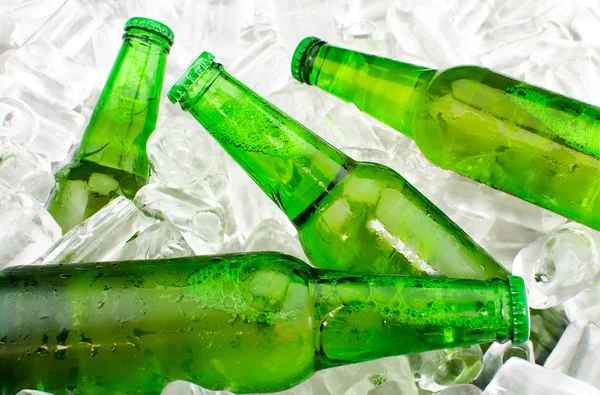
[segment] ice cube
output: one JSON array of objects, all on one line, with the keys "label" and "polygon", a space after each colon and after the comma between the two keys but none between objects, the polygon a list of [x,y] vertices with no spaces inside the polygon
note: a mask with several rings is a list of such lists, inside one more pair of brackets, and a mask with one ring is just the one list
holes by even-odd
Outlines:
[{"label": "ice cube", "polygon": [[83,130],[83,126],[85,119],[82,115],[72,110],[57,104],[40,95],[29,88],[16,82],[6,75],[0,76],[0,94],[7,95],[21,100],[31,107],[37,118],[39,125],[39,132],[32,141],[28,144],[28,148],[41,155],[52,162],[59,162],[65,159],[73,143],[79,139]]},{"label": "ice cube", "polygon": [[[163,395],[235,395],[234,393],[227,391],[213,391],[191,383],[179,380],[167,385],[160,394]],[[270,393],[273,395],[332,395],[328,392],[316,391],[312,391],[311,381],[308,380],[288,390],[280,392]]]},{"label": "ice cube", "polygon": [[[65,2],[65,0],[39,0],[17,1],[9,0],[7,9],[8,13],[14,20],[16,24],[16,28],[11,37],[14,44],[18,46],[24,45],[29,39]],[[4,5],[4,0],[1,5]]]},{"label": "ice cube", "polygon": [[108,261],[112,255],[122,247],[131,237],[149,226],[153,221],[143,215],[131,201],[121,196],[112,201],[92,216],[68,232],[35,263],[40,264],[62,264],[84,262],[95,262]]},{"label": "ice cube", "polygon": [[585,102],[597,105],[600,105],[600,95],[597,94],[600,89],[600,76],[597,72],[600,61],[600,56],[597,50],[588,50],[565,59],[559,64],[549,70],[546,74],[545,82],[549,88]]},{"label": "ice cube", "polygon": [[7,184],[25,191],[31,196],[43,204],[46,200],[50,192],[54,185],[54,178],[51,169],[50,164],[40,156],[32,152],[26,148],[6,137],[0,135],[0,178],[4,180]]},{"label": "ice cube", "polygon": [[0,228],[0,269],[10,266],[30,264],[55,242],[60,238],[61,232],[60,228],[43,206],[26,193],[0,180]]},{"label": "ice cube", "polygon": [[483,366],[481,372],[474,382],[479,388],[485,388],[490,382],[498,371],[510,358],[514,357],[521,358],[530,362],[535,363],[535,356],[532,342],[529,339],[528,341],[520,344],[514,344],[510,341],[503,343],[493,342],[483,356]]},{"label": "ice cube", "polygon": [[285,231],[280,223],[274,219],[266,219],[260,223],[248,237],[244,246],[243,251],[247,252],[262,251],[277,251],[291,255],[308,262],[308,259],[303,251],[298,239]]},{"label": "ice cube", "polygon": [[239,232],[246,237],[264,220],[272,218],[278,221],[289,234],[296,235],[296,230],[286,216],[273,201],[269,199],[249,176],[237,165],[230,167],[228,175],[231,177],[231,200],[228,212],[228,220],[236,223]]},{"label": "ice cube", "polygon": [[517,21],[530,19],[532,15],[538,16],[548,12],[560,2],[560,0],[531,0],[526,3],[524,3],[518,0],[507,0],[502,2],[497,3],[497,8],[494,12],[496,18],[502,23],[506,23],[506,21]]},{"label": "ice cube", "polygon": [[596,324],[585,321],[574,321],[567,328],[556,347],[546,361],[544,367],[566,374],[570,376],[587,382],[593,385],[597,388],[600,386],[600,374],[598,364],[595,362],[599,359],[600,333],[600,328]]},{"label": "ice cube", "polygon": [[182,118],[171,118],[167,124],[156,129],[149,138],[147,144],[147,152],[153,175],[159,183],[189,189],[205,188],[201,185],[205,178],[215,166],[216,156],[214,139],[195,121]]},{"label": "ice cube", "polygon": [[133,239],[131,239],[108,259],[116,261],[135,260],[142,260],[191,256],[195,255],[194,251],[188,244],[177,228],[169,222],[159,222],[148,227]]},{"label": "ice cube", "polygon": [[239,55],[240,36],[242,17],[239,11],[242,0],[209,0],[205,1],[185,0],[183,10],[180,33],[178,39],[189,52],[195,53],[203,50],[218,54],[218,60],[227,67],[232,65]]},{"label": "ice cube", "polygon": [[486,196],[479,183],[470,180],[457,174],[451,174],[448,179],[448,183],[442,194],[442,199],[446,205],[455,210],[470,214],[476,217],[487,218],[491,223],[498,215],[497,211],[494,205],[494,200]]},{"label": "ice cube", "polygon": [[66,0],[40,27],[32,36],[28,38],[24,45],[31,43],[38,39],[43,38],[60,50],[66,55],[71,57],[76,55],[90,38],[94,30],[102,24],[102,20],[89,12],[84,6],[86,0]]},{"label": "ice cube", "polygon": [[480,183],[480,187],[489,200],[493,202],[495,209],[498,218],[511,223],[526,227],[539,232],[546,233],[562,225],[566,222],[566,218],[514,196],[508,194],[491,188]]},{"label": "ice cube", "polygon": [[588,384],[584,382],[545,368],[519,358],[510,358],[503,366],[488,386],[484,390],[483,395],[538,395],[542,394],[547,395],[600,395],[600,391]]},{"label": "ice cube", "polygon": [[480,243],[482,247],[501,263],[504,267],[511,270],[515,257],[521,249],[538,238],[543,234],[530,229],[516,224],[507,222],[501,219],[496,219],[491,228]]},{"label": "ice cube", "polygon": [[426,159],[417,147],[415,143],[411,142],[408,146],[397,146],[393,154],[394,163],[398,165],[393,169],[395,170],[429,199],[435,203],[439,200],[448,179],[452,173],[434,165]]},{"label": "ice cube", "polygon": [[[454,22],[455,14],[454,10],[441,7],[433,7],[425,2],[397,2],[395,6],[391,7],[386,18],[388,28],[397,40],[400,51],[404,52],[425,60],[428,65],[432,64],[442,68],[457,64],[472,64],[468,45],[471,36],[461,33],[459,24]],[[468,7],[486,6],[480,2],[466,2]],[[462,3],[457,9],[465,7]]]},{"label": "ice cube", "polygon": [[478,387],[474,385],[468,384],[459,385],[448,388],[437,393],[437,395],[482,395],[482,390]]},{"label": "ice cube", "polygon": [[600,233],[574,222],[565,225],[535,241],[518,253],[513,265],[513,273],[524,278],[528,291],[528,298],[530,306],[534,308],[548,308],[563,302],[589,287],[597,280],[600,274]]},{"label": "ice cube", "polygon": [[570,321],[583,320],[588,320],[600,324],[600,285],[596,284],[595,286],[577,294],[576,296],[568,300],[564,304],[564,308],[566,314]]},{"label": "ice cube", "polygon": [[333,16],[330,10],[328,2],[316,0],[281,0],[279,1],[274,1],[274,9],[283,43],[288,51],[292,51],[303,38],[310,35],[316,36],[325,40],[330,40],[335,39],[336,35]]},{"label": "ice cube", "polygon": [[157,184],[151,184],[145,186],[138,191],[134,199],[135,203],[144,214],[157,219],[169,221],[178,228],[188,243],[197,254],[206,254],[215,253],[219,250],[224,239],[225,215],[224,208],[218,202],[200,197],[192,191],[174,188]]},{"label": "ice cube", "polygon": [[342,103],[338,105],[329,111],[326,115],[332,126],[326,130],[320,130],[316,131],[320,136],[333,145],[337,147],[359,147],[363,149],[369,149],[384,150],[384,147],[365,118],[364,114],[353,104]]},{"label": "ice cube", "polygon": [[289,81],[283,88],[268,95],[267,99],[292,117],[296,120],[316,133],[321,135],[327,131],[331,124],[324,116],[328,111],[340,103],[338,99],[324,91],[303,85],[295,81]]},{"label": "ice cube", "polygon": [[[15,28],[15,21],[11,16],[4,13],[0,11],[0,55],[2,55],[6,52],[13,48],[13,46],[10,39],[11,35]],[[2,62],[0,59],[0,74],[3,70]]]},{"label": "ice cube", "polygon": [[[121,37],[123,33],[123,28],[126,22],[126,17],[121,18],[118,14],[111,17],[101,26],[93,32],[91,40],[93,45],[94,56],[96,64],[96,69],[101,80],[106,80],[113,64],[116,58],[122,43]],[[110,14],[110,8],[103,11]],[[95,106],[95,102],[92,104]]]},{"label": "ice cube", "polygon": [[600,328],[597,324],[589,323],[583,327],[580,339],[575,349],[572,359],[566,363],[568,367],[566,374],[570,376],[588,383],[600,390],[600,365],[597,363],[600,358]]},{"label": "ice cube", "polygon": [[[313,389],[319,388],[319,383],[324,388],[314,391],[315,394],[330,395],[380,395],[398,393],[405,395],[417,395],[418,391],[413,379],[406,356],[385,358],[367,362],[328,369],[318,372],[310,379]],[[390,393],[389,390],[397,390]]]},{"label": "ice cube", "polygon": [[0,136],[5,136],[10,138],[15,142],[26,146],[33,141],[39,131],[39,125],[37,117],[29,105],[22,101],[15,98],[7,97],[0,97]]},{"label": "ice cube", "polygon": [[262,96],[266,96],[277,90],[282,88],[291,78],[289,70],[289,66],[292,54],[283,47],[275,31],[268,29],[263,32],[258,40],[244,52],[230,69],[230,73]]},{"label": "ice cube", "polygon": [[162,390],[161,395],[236,395],[228,391],[212,391],[188,382],[182,381],[181,380],[170,383]]},{"label": "ice cube", "polygon": [[408,355],[408,359],[412,371],[419,388],[435,392],[440,391],[450,386],[471,383],[479,374],[482,368],[482,360],[483,354],[480,345],[475,345],[468,347],[463,347],[440,350]]},{"label": "ice cube", "polygon": [[6,63],[6,72],[9,77],[27,86],[32,90],[44,97],[49,101],[70,109],[80,104],[88,97],[96,83],[96,75],[95,71],[64,54],[52,44],[44,39],[39,39],[14,52]]}]

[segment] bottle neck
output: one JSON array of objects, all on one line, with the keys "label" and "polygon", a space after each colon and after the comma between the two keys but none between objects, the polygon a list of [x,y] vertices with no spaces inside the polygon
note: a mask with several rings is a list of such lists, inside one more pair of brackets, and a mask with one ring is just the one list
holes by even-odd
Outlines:
[{"label": "bottle neck", "polygon": [[231,156],[284,212],[296,226],[301,226],[312,214],[320,201],[347,173],[355,164],[351,159],[330,145],[306,128],[225,72],[220,64],[214,62],[190,88],[180,102],[182,109],[187,110],[195,117]]},{"label": "bottle neck", "polygon": [[148,177],[149,166],[146,151],[146,141],[156,126],[161,91],[170,44],[162,37],[137,29],[130,29],[125,34],[123,43],[84,134],[74,160],[92,162],[103,166],[125,171],[136,175],[144,179]]},{"label": "bottle neck", "polygon": [[302,81],[311,85],[315,85],[345,101],[354,103],[358,108],[391,127],[412,138],[411,123],[415,107],[422,100],[424,89],[437,71],[424,67],[332,46],[320,40],[308,48],[300,64],[300,77]]},{"label": "bottle neck", "polygon": [[309,283],[309,293],[314,301],[317,314],[316,325],[320,325],[316,342],[319,354],[323,357],[322,367],[327,367],[391,356],[498,341],[503,342],[514,338],[521,342],[526,340],[522,323],[517,317],[522,317],[527,308],[523,292],[515,296],[511,294],[511,286],[507,280],[498,279],[487,281],[397,276],[344,276],[330,271]]}]

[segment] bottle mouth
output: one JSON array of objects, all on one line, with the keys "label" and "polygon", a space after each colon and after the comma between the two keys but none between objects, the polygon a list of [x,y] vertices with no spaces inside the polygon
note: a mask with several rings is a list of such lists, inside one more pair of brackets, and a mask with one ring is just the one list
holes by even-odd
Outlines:
[{"label": "bottle mouth", "polygon": [[517,276],[509,275],[508,280],[511,297],[513,329],[511,339],[514,344],[519,344],[528,340],[530,333],[530,324],[529,309],[527,299],[525,284],[522,278]]},{"label": "bottle mouth", "polygon": [[326,43],[326,42],[316,37],[305,37],[298,45],[292,57],[291,70],[293,77],[300,82],[309,84],[309,78],[316,53],[320,47]]},{"label": "bottle mouth", "polygon": [[181,101],[187,93],[209,68],[214,63],[215,55],[205,51],[200,54],[186,69],[169,89],[167,96],[171,103],[175,104]]},{"label": "bottle mouth", "polygon": [[169,44],[169,46],[172,46],[174,42],[174,34],[172,30],[166,25],[162,23],[148,18],[138,17],[134,17],[129,19],[126,23],[124,27],[124,31],[128,31],[130,29],[135,28],[147,31],[154,34],[158,35],[166,40]]}]

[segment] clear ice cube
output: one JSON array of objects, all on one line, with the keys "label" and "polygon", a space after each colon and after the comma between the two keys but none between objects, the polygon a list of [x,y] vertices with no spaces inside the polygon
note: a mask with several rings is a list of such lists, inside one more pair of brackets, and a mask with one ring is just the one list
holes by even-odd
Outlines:
[{"label": "clear ice cube", "polygon": [[462,384],[464,385],[459,385],[447,388],[437,393],[437,395],[482,395],[482,390],[478,387],[474,385],[468,384]]},{"label": "clear ice cube", "polygon": [[361,395],[365,394],[376,395],[392,394],[389,390],[393,390],[404,395],[418,395],[418,390],[413,379],[408,362],[405,356],[399,356],[370,361],[362,363],[337,367],[317,372],[309,381],[313,388],[313,393],[321,395]]},{"label": "clear ice cube", "polygon": [[369,149],[384,150],[384,147],[366,119],[366,116],[353,104],[342,103],[338,105],[330,110],[326,115],[331,124],[327,130],[317,130],[321,137],[336,147],[359,147],[363,149]]},{"label": "clear ice cube", "polygon": [[146,260],[153,259],[182,257],[195,255],[194,251],[189,245],[176,227],[168,222],[159,222],[150,226],[128,241],[125,245],[108,258],[113,261],[136,260]]},{"label": "clear ice cube", "polygon": [[597,324],[585,321],[574,321],[567,328],[556,347],[546,361],[544,367],[557,371],[586,382],[600,389],[600,365],[596,364],[600,356],[600,328]]},{"label": "clear ice cube", "polygon": [[0,136],[5,136],[10,138],[15,142],[26,146],[33,141],[39,131],[39,123],[36,115],[29,105],[22,101],[11,97],[0,97]]},{"label": "clear ice cube", "polygon": [[0,270],[10,266],[30,264],[55,242],[61,237],[61,231],[58,225],[42,205],[26,193],[0,180],[0,229]]},{"label": "clear ice cube", "polygon": [[524,278],[528,291],[528,300],[531,307],[536,308],[548,308],[563,302],[589,287],[597,280],[600,274],[600,233],[575,222],[570,222],[537,240],[519,252],[513,264],[513,273]]},{"label": "clear ice cube", "polygon": [[262,30],[259,36],[254,44],[248,48],[230,68],[229,72],[246,85],[261,95],[266,96],[277,90],[282,88],[291,78],[289,70],[289,66],[292,54],[283,47],[276,32],[270,28]]},{"label": "clear ice cube", "polygon": [[201,50],[211,52],[218,56],[218,61],[227,67],[232,65],[238,56],[240,44],[240,33],[242,25],[242,15],[238,11],[243,0],[208,0],[204,1],[190,0],[185,0],[183,8],[182,18],[180,26],[181,30],[178,39],[184,47],[188,49],[188,53],[195,53]]},{"label": "clear ice cube", "polygon": [[14,80],[20,82],[50,101],[71,109],[82,103],[89,95],[97,82],[96,74],[94,70],[78,62],[63,53],[52,44],[41,38],[15,51],[7,61],[5,66],[7,75]]},{"label": "clear ice cube", "polygon": [[412,354],[408,355],[408,359],[411,369],[419,388],[435,392],[440,391],[446,388],[454,385],[469,384],[478,376],[482,368],[482,360],[483,354],[480,345],[475,345],[468,347],[461,347],[442,350],[437,350],[416,354]]},{"label": "clear ice cube", "polygon": [[33,35],[26,40],[25,45],[41,38],[45,39],[63,52],[66,56],[75,56],[90,38],[92,34],[102,23],[102,19],[92,14],[85,6],[85,0],[66,0],[40,27]]},{"label": "clear ice cube", "polygon": [[46,200],[50,192],[54,185],[54,179],[50,165],[45,159],[17,143],[6,137],[0,135],[0,178],[10,185],[23,190],[38,201],[43,204]]},{"label": "clear ice cube", "polygon": [[259,224],[248,237],[246,240],[243,251],[247,252],[262,251],[277,251],[291,255],[308,262],[308,259],[303,251],[298,238],[285,231],[280,223],[274,219],[266,219]]},{"label": "clear ice cube", "polygon": [[147,152],[153,175],[159,183],[189,189],[203,188],[204,179],[215,166],[216,157],[214,140],[196,121],[182,118],[171,118],[167,124],[156,129],[149,138],[147,144]]},{"label": "clear ice cube", "polygon": [[564,309],[566,314],[570,321],[583,320],[588,320],[600,324],[600,285],[596,284],[595,286],[584,291],[578,294],[564,303]]},{"label": "clear ice cube", "polygon": [[174,188],[157,184],[151,184],[145,186],[138,191],[134,199],[135,203],[143,213],[155,219],[169,221],[178,228],[188,243],[197,254],[208,254],[215,253],[219,250],[224,239],[225,211],[221,204],[215,201],[198,196],[192,191]]},{"label": "clear ice cube", "polygon": [[479,388],[485,388],[490,382],[498,371],[510,358],[514,357],[523,359],[533,363],[535,363],[535,358],[532,341],[528,340],[529,341],[519,344],[514,344],[510,341],[503,343],[493,342],[483,356],[483,364],[481,372],[474,382]]},{"label": "clear ice cube", "polygon": [[1,75],[0,80],[0,94],[16,98],[26,103],[34,112],[39,124],[39,131],[33,140],[26,146],[35,152],[45,157],[48,161],[55,162],[63,161],[67,156],[72,145],[80,138],[85,120],[84,116],[70,109],[53,102],[27,87],[16,82],[6,75]]},{"label": "clear ice cube", "polygon": [[482,395],[583,395],[600,395],[600,391],[588,384],[584,382],[524,360],[520,358],[510,358],[502,367],[491,382],[485,389]]},{"label": "clear ice cube", "polygon": [[228,391],[212,391],[191,383],[179,380],[168,384],[162,391],[160,395],[236,395]]},{"label": "clear ice cube", "polygon": [[149,226],[153,221],[143,215],[131,201],[121,196],[112,201],[92,216],[68,232],[39,259],[35,264],[63,264],[85,262],[98,262],[111,260],[111,256],[123,246],[131,237]]}]

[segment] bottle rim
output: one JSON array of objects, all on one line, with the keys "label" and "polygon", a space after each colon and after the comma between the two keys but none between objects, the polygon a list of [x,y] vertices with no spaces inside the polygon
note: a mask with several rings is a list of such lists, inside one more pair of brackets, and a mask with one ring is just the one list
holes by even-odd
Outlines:
[{"label": "bottle rim", "polygon": [[302,83],[309,83],[309,77],[306,72],[302,72],[305,70],[305,64],[310,55],[312,54],[313,50],[317,44],[325,44],[325,42],[319,38],[312,36],[310,36],[303,39],[298,45],[295,50],[292,58],[291,67],[292,76],[298,81]]},{"label": "bottle rim", "polygon": [[193,61],[188,66],[170,88],[166,95],[173,104],[180,102],[185,95],[200,78],[209,68],[213,64],[215,57],[212,53],[204,51]]},{"label": "bottle rim", "polygon": [[174,42],[174,34],[172,30],[166,25],[160,22],[156,21],[152,19],[141,17],[131,17],[126,23],[124,27],[124,31],[127,31],[133,28],[141,29],[158,35],[166,39],[170,46],[172,46]]},{"label": "bottle rim", "polygon": [[509,288],[511,296],[513,333],[512,334],[511,339],[514,344],[519,344],[528,340],[530,335],[530,317],[525,284],[523,279],[518,276],[509,275],[508,278]]}]

